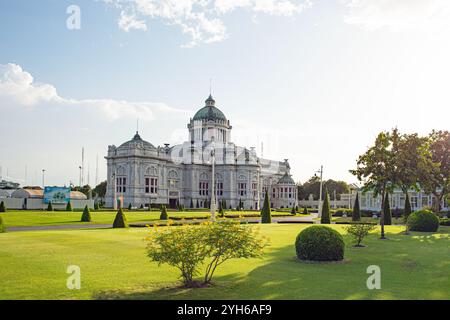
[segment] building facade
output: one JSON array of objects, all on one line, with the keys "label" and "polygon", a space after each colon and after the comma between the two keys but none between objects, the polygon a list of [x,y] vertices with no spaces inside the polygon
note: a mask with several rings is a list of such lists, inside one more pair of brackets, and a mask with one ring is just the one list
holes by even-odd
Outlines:
[{"label": "building facade", "polygon": [[284,208],[296,205],[297,189],[290,173],[289,160],[277,161],[259,158],[253,148],[249,149],[235,145],[231,140],[232,127],[230,122],[216,106],[213,98],[209,96],[204,105],[187,124],[189,140],[180,145],[157,147],[141,138],[138,131],[132,139],[117,147],[113,145],[108,146],[107,163],[107,181],[106,206],[114,208],[114,201],[123,206],[142,207],[151,204],[159,205],[164,204],[174,208],[178,204],[188,207],[206,207],[211,202],[213,182],[216,203],[223,202],[227,208],[236,208],[241,202],[244,209],[260,209],[266,190],[270,195],[272,207]]}]

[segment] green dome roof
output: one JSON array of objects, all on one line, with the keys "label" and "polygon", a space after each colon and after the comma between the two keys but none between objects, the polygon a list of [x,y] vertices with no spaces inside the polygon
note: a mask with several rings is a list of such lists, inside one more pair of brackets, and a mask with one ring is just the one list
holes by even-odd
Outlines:
[{"label": "green dome roof", "polygon": [[295,184],[294,180],[291,177],[291,176],[286,173],[285,174],[278,182],[278,184]]},{"label": "green dome roof", "polygon": [[208,99],[204,102],[206,102],[206,106],[202,108],[194,115],[193,120],[210,120],[215,121],[217,120],[226,122],[227,120],[225,116],[222,111],[215,107],[215,101],[212,97],[211,94]]}]

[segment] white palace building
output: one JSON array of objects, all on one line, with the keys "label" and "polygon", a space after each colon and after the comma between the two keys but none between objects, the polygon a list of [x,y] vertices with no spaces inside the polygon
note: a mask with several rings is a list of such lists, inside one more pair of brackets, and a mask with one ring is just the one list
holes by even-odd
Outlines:
[{"label": "white palace building", "polygon": [[[216,203],[225,202],[226,208],[236,208],[241,201],[244,209],[260,209],[267,189],[270,195],[272,208],[291,207],[297,204],[297,188],[290,174],[290,166],[287,159],[283,161],[276,161],[259,158],[253,148],[249,149],[235,145],[231,140],[232,127],[226,117],[215,105],[215,101],[210,95],[204,107],[198,110],[187,126],[189,131],[189,140],[180,145],[157,147],[142,139],[138,133],[130,140],[117,147],[113,145],[108,147],[107,162],[107,180],[106,206],[114,207],[114,198],[119,205],[137,207],[164,204],[174,208],[177,203],[186,207],[203,207],[211,202],[212,190],[214,189]],[[214,182],[216,188],[211,188]]]}]

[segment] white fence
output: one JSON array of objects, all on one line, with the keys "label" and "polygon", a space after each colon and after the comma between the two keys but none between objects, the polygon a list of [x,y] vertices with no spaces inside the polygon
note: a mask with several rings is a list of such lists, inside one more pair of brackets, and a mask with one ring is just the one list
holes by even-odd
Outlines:
[{"label": "white fence", "polygon": [[[23,198],[0,198],[0,202],[4,202],[7,209],[16,210],[23,210],[21,209],[30,210],[42,210],[46,209],[48,205],[44,203],[43,199]],[[71,200],[71,205],[73,209],[83,209],[87,204],[90,209],[94,209],[94,200]],[[53,204],[53,208],[59,210],[64,210],[67,206],[64,204]]]}]

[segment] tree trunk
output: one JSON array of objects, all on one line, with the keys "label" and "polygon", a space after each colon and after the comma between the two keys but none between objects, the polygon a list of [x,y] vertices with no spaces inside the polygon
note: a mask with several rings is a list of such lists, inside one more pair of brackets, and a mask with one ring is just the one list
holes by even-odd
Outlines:
[{"label": "tree trunk", "polygon": [[440,194],[436,192],[437,193],[433,193],[434,199],[435,197],[435,202],[434,206],[432,206],[433,211],[436,212],[440,212],[442,207],[441,206],[442,200],[444,193],[445,192],[441,192]]},{"label": "tree trunk", "polygon": [[381,234],[380,239],[386,239],[385,235],[384,220],[385,219],[384,214],[384,209],[385,195],[386,191],[384,187],[382,191],[381,208],[381,222],[380,220],[381,228]]}]

